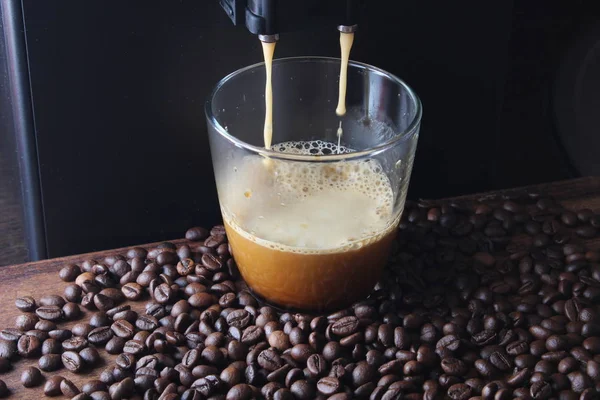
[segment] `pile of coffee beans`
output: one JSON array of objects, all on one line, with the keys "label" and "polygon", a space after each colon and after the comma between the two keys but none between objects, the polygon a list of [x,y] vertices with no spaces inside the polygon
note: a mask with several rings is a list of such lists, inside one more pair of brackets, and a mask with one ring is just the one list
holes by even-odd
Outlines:
[{"label": "pile of coffee beans", "polygon": [[[407,202],[388,269],[368,299],[325,316],[281,311],[259,303],[251,294],[236,269],[222,225],[208,230],[196,226],[186,233],[187,244],[163,243],[148,251],[137,246],[122,255],[65,266],[58,275],[68,284],[62,296],[21,297],[14,303],[22,313],[13,327],[0,331],[0,372],[7,372],[13,359],[37,357],[39,366],[25,369],[20,380],[25,388],[42,384],[42,371],[55,373],[63,368],[82,375],[101,360],[103,351],[117,356],[112,364],[81,387],[56,374],[46,380],[44,390],[47,396],[63,395],[75,399],[277,399],[425,399],[481,400],[536,399],[598,399],[600,395],[600,252],[585,248],[586,240],[595,237],[600,226],[600,216],[589,210],[569,211],[551,199],[525,194],[513,197],[476,202]],[[82,318],[82,306],[90,319],[63,330],[60,322]],[[145,301],[143,312],[133,311],[131,303]],[[9,393],[0,380],[0,396]]]}]

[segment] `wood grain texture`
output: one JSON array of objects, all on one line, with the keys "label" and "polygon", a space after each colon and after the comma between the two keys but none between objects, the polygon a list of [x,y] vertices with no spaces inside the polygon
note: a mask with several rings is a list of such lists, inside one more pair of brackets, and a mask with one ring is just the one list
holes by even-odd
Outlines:
[{"label": "wood grain texture", "polygon": [[[129,248],[123,248],[30,263],[0,268],[0,329],[14,326],[15,319],[20,313],[13,304],[16,297],[29,295],[37,299],[46,294],[58,294],[62,295],[67,284],[59,279],[57,272],[64,266],[71,263],[78,264],[88,259],[102,260],[107,256],[126,253]],[[600,213],[600,178],[592,177],[527,187],[458,197],[452,200],[469,201],[481,199],[488,200],[500,199],[504,196],[511,196],[521,193],[535,193],[552,196],[564,205],[572,209],[588,208]],[[30,389],[24,389],[20,383],[20,374],[24,367],[37,364],[37,358],[30,360],[20,360],[14,363],[13,370],[0,376],[6,383],[12,393],[11,398],[28,399],[38,399],[43,396],[43,385]],[[51,373],[43,373],[45,377],[57,374],[70,379],[81,388],[86,381],[98,378],[101,371],[108,365],[113,365],[114,357],[100,349],[104,362],[96,368],[76,375],[64,369]],[[137,302],[129,302],[134,310],[141,311],[147,297]],[[86,321],[90,315],[88,311],[85,316],[77,321],[61,324],[60,326],[70,327],[76,323]],[[587,242],[591,247],[600,248],[600,238]],[[188,242],[182,239],[172,241],[177,245]],[[141,246],[150,249],[157,244],[149,244]]]}]

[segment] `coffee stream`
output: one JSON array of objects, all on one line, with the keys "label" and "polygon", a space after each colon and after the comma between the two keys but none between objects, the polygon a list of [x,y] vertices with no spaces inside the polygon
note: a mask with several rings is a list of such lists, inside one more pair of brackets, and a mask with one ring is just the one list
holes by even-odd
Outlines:
[{"label": "coffee stream", "polygon": [[272,86],[272,63],[276,42],[261,42],[262,46],[265,64],[266,74],[265,99],[265,111],[264,134],[264,144],[266,149],[270,149],[271,147],[273,131],[273,109]]},{"label": "coffee stream", "polygon": [[[338,103],[336,110],[336,116],[343,117],[346,113],[346,100],[347,78],[347,72],[350,52],[354,38],[354,33],[348,33],[340,32],[341,63],[340,70],[339,90]],[[338,150],[341,145],[341,139],[343,132],[342,123],[341,118],[337,132],[338,142]]]},{"label": "coffee stream", "polygon": [[[273,107],[272,84],[272,64],[276,42],[266,42],[262,41],[262,46],[265,65],[266,76],[265,93],[265,111],[264,134],[264,145],[266,149],[270,149],[272,145],[273,127]],[[350,33],[340,32],[340,38],[341,58],[339,88],[338,103],[336,109],[336,116],[343,117],[346,113],[347,73],[350,53],[354,39],[354,33]],[[342,122],[340,118],[339,126],[337,130],[337,138],[338,136],[337,148],[341,149],[341,138],[343,134]]]}]

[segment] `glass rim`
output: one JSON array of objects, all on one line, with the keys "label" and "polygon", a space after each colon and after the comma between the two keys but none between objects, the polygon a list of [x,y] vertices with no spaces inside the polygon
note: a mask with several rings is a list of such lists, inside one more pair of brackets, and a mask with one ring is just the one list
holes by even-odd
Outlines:
[{"label": "glass rim", "polygon": [[[408,140],[416,133],[419,127],[422,115],[422,106],[419,98],[413,89],[397,76],[380,68],[361,62],[350,60],[348,66],[376,72],[402,87],[408,94],[415,106],[415,111],[413,119],[407,128],[381,144],[363,150],[340,154],[319,155],[283,153],[246,143],[228,132],[219,122],[212,111],[212,100],[220,89],[230,80],[243,73],[260,68],[264,68],[265,62],[256,63],[239,69],[220,79],[211,92],[205,104],[205,115],[207,120],[220,135],[236,146],[265,157],[283,160],[318,162],[338,161],[356,159],[379,154],[401,142]],[[287,63],[315,61],[329,63],[341,63],[340,58],[320,56],[298,56],[273,59],[273,65]]]}]

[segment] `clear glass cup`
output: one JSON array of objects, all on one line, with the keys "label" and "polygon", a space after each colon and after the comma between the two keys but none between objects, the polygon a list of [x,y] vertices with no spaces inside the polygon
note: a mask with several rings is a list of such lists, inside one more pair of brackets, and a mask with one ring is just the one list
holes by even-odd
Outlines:
[{"label": "clear glass cup", "polygon": [[[372,66],[350,61],[348,69],[346,115],[341,118],[336,115],[340,66],[340,59],[320,57],[296,57],[274,60],[272,72],[273,96],[273,148],[266,150],[263,143],[265,76],[264,63],[248,66],[225,77],[216,85],[205,107],[210,145],[220,206],[232,253],[242,276],[254,294],[274,305],[286,308],[313,310],[339,309],[367,296],[381,275],[394,241],[396,228],[403,210],[417,144],[422,111],[420,101],[414,91],[394,75]],[[341,148],[337,148],[340,120],[343,130],[340,142]]]}]

